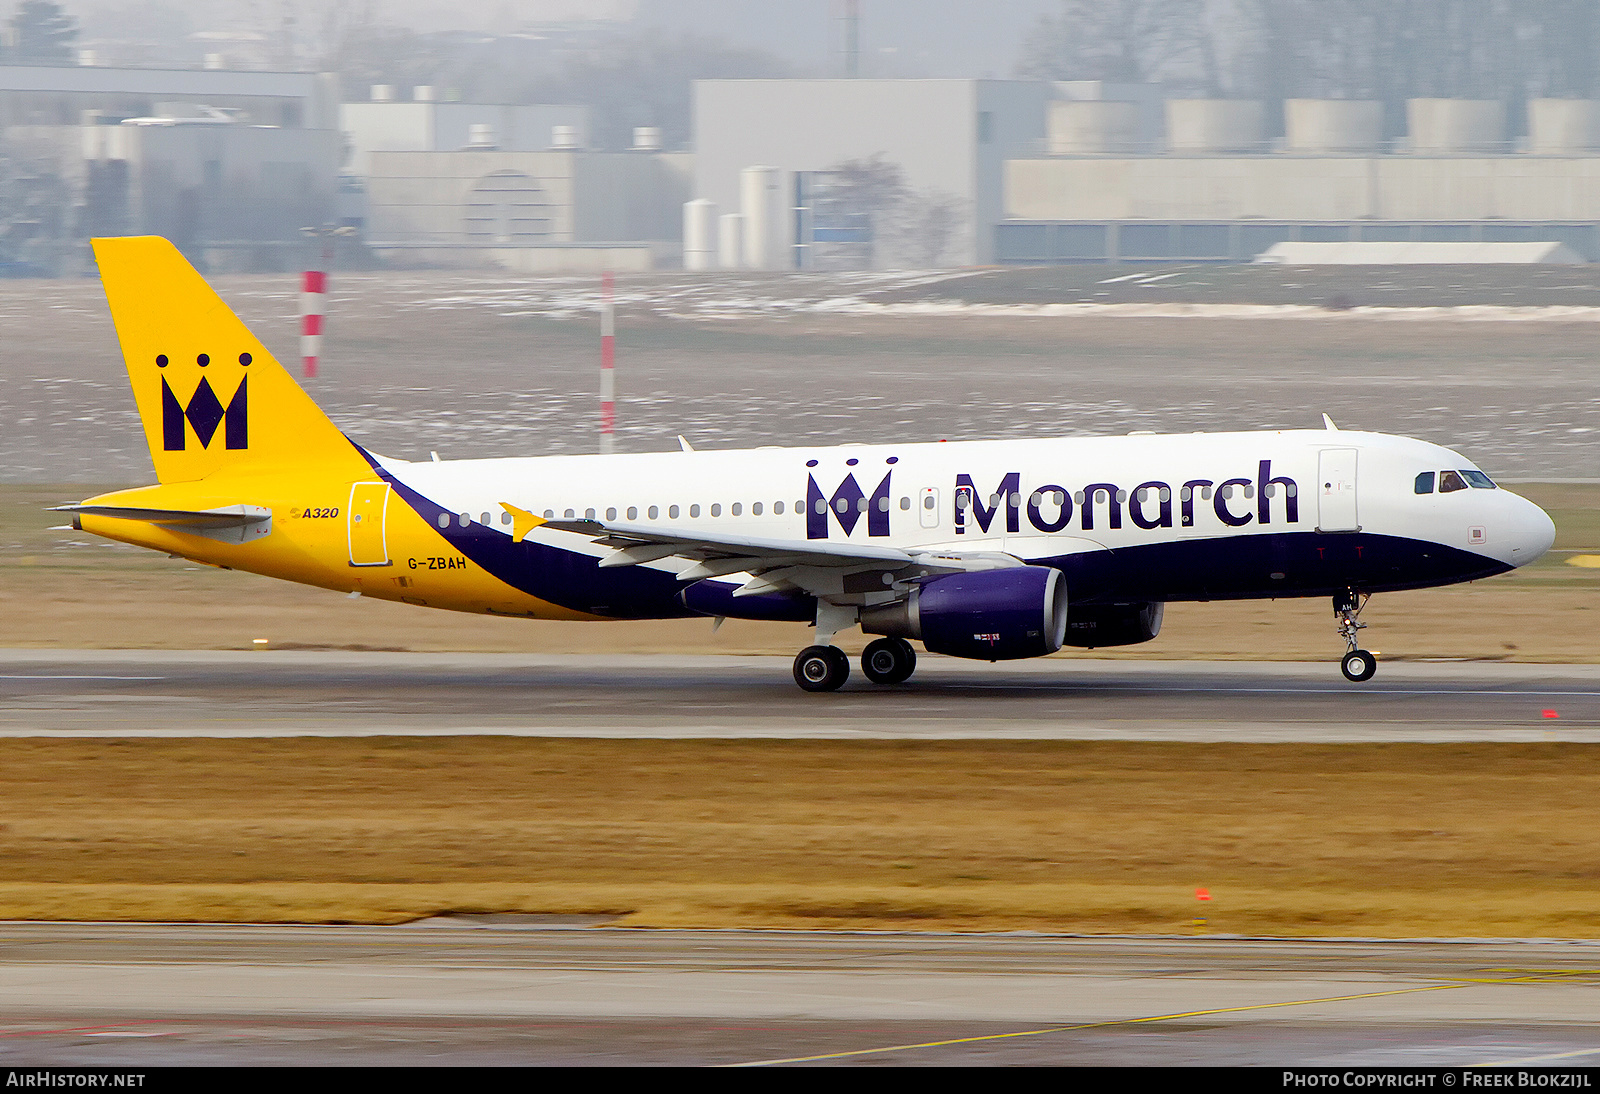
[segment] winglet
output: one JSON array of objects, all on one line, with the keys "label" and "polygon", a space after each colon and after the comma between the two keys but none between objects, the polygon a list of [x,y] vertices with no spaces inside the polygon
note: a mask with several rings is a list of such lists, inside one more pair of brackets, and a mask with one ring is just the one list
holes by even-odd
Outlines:
[{"label": "winglet", "polygon": [[1322,418],[1326,431],[1338,431],[1338,428],[1327,413],[1323,412],[1322,414]]},{"label": "winglet", "polygon": [[695,450],[687,439],[682,435],[678,435],[677,439],[683,452],[694,452]]},{"label": "winglet", "polygon": [[502,502],[501,507],[513,516],[513,541],[518,543],[522,542],[527,534],[536,528],[546,523],[544,519],[536,516],[532,513],[508,503]]}]

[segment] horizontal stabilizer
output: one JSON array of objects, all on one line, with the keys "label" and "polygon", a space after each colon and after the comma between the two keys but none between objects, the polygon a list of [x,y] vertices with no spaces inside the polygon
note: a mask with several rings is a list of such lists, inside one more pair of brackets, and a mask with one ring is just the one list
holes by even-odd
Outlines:
[{"label": "horizontal stabilizer", "polygon": [[206,510],[184,510],[83,504],[54,507],[49,511],[74,513],[74,527],[81,529],[80,517],[85,515],[143,522],[171,527],[175,531],[196,535],[226,543],[244,543],[267,536],[271,531],[272,510],[266,507],[239,504]]}]

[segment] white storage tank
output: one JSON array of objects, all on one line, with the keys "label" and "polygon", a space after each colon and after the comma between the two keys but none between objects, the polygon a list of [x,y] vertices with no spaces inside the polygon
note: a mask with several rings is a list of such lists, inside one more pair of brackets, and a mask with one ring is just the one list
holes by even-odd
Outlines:
[{"label": "white storage tank", "polygon": [[1048,152],[1053,155],[1127,154],[1140,151],[1139,140],[1140,107],[1135,103],[1103,100],[1056,100],[1049,103],[1048,132]]},{"label": "white storage tank", "polygon": [[634,151],[656,152],[661,150],[662,144],[661,128],[657,127],[634,127],[633,132],[633,142],[632,147]]},{"label": "white storage tank", "polygon": [[1443,154],[1491,153],[1505,151],[1505,105],[1498,100],[1481,100],[1418,98],[1407,101],[1409,149],[1414,153]]},{"label": "white storage tank", "polygon": [[1586,155],[1600,148],[1600,100],[1536,98],[1528,101],[1529,138],[1528,151],[1533,154],[1554,155]]},{"label": "white storage tank", "polygon": [[557,125],[552,127],[552,136],[551,147],[558,150],[575,149],[579,147],[578,128],[572,125]]},{"label": "white storage tank", "polygon": [[1264,150],[1264,106],[1260,101],[1219,99],[1170,99],[1165,102],[1167,129],[1170,151],[1182,154],[1202,154],[1260,152]]},{"label": "white storage tank", "polygon": [[684,266],[686,270],[712,270],[717,268],[717,204],[709,199],[695,199],[683,204],[683,232]]},{"label": "white storage tank", "polygon": [[1356,153],[1369,154],[1380,152],[1382,143],[1382,105],[1379,101],[1360,100],[1289,99],[1284,101],[1285,121],[1285,152],[1311,155]]},{"label": "white storage tank", "polygon": [[766,166],[750,166],[741,171],[741,208],[745,267],[766,271],[790,267],[788,226],[791,203],[784,187],[785,173],[781,168]]}]

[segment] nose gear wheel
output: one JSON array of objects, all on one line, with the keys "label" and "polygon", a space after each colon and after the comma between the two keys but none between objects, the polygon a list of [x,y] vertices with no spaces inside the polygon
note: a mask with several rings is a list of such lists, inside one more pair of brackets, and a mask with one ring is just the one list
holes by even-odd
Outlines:
[{"label": "nose gear wheel", "polygon": [[1334,612],[1338,620],[1338,632],[1347,645],[1347,651],[1341,662],[1341,669],[1345,677],[1352,682],[1362,682],[1371,678],[1375,673],[1377,665],[1376,656],[1370,652],[1359,648],[1358,632],[1368,626],[1358,618],[1372,595],[1350,589],[1333,597]]}]

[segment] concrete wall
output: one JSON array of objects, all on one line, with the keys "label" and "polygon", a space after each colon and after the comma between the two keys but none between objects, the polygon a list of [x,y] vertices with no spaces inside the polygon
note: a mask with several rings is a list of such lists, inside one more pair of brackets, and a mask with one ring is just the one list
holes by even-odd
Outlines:
[{"label": "concrete wall", "polygon": [[1290,221],[1405,220],[1600,220],[1600,157],[1436,157],[1414,156],[1352,157],[1284,157],[1021,159],[1007,163],[1006,216],[1011,219],[1056,221],[1265,219]]},{"label": "concrete wall", "polygon": [[742,168],[762,164],[789,172],[827,169],[841,162],[880,154],[900,167],[910,188],[951,194],[962,203],[969,221],[955,257],[960,263],[987,262],[992,252],[992,225],[1003,209],[1002,182],[1006,159],[1034,150],[1044,136],[1049,84],[1027,82],[950,80],[697,80],[694,93],[695,163],[693,197],[710,199],[727,212],[740,209],[739,179]]},{"label": "concrete wall", "polygon": [[215,240],[296,240],[303,226],[324,224],[332,219],[341,146],[336,131],[223,126],[175,126],[171,127],[118,127],[133,130],[129,152],[133,230],[166,236],[181,247]]},{"label": "concrete wall", "polygon": [[472,104],[427,101],[347,103],[340,106],[340,128],[346,133],[350,148],[349,168],[358,175],[371,173],[370,153],[377,151],[458,151],[468,146],[474,125],[489,125],[498,150],[530,152],[550,150],[554,126],[564,125],[576,128],[579,148],[586,144],[589,127],[589,110],[585,106]]},{"label": "concrete wall", "polygon": [[[368,183],[368,240],[379,242],[462,244],[469,242],[470,205],[494,179],[508,180],[505,192],[521,187],[520,203],[541,205],[541,242],[677,241],[682,233],[681,207],[688,196],[689,158],[688,154],[604,153],[573,151],[517,152],[493,151],[422,152],[373,152]],[[526,196],[536,190],[537,199]]]}]

